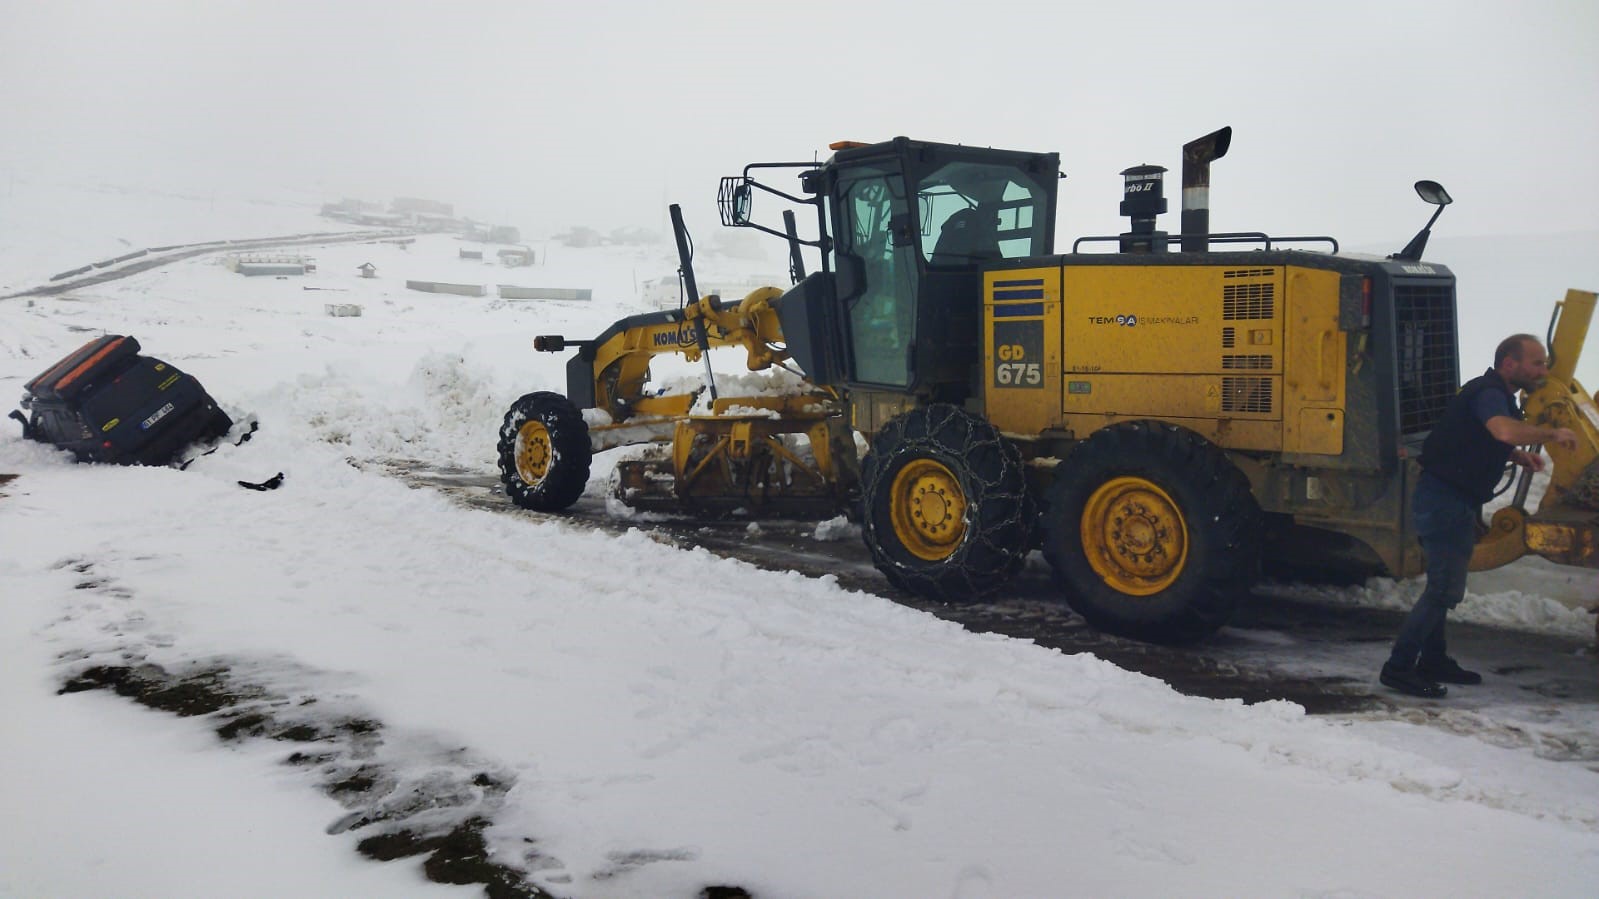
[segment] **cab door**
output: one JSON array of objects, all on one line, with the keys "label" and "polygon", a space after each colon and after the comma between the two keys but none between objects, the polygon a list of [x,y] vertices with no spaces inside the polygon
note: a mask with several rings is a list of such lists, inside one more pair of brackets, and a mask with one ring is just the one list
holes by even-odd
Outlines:
[{"label": "cab door", "polygon": [[919,274],[915,232],[903,174],[893,164],[870,164],[854,167],[840,175],[837,191],[838,207],[835,249],[841,271],[852,268],[860,277],[844,300],[851,381],[861,384],[906,389],[915,378],[913,354]]}]

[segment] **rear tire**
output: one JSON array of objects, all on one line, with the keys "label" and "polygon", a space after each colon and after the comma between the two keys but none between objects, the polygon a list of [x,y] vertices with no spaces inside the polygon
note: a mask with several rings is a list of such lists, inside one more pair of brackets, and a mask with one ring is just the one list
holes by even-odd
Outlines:
[{"label": "rear tire", "polygon": [[591,453],[587,425],[577,407],[563,395],[551,392],[537,392],[522,396],[508,410],[499,433],[498,462],[506,493],[517,506],[537,511],[559,511],[570,507],[583,493],[589,476]]},{"label": "rear tire", "polygon": [[991,424],[949,404],[934,404],[891,419],[876,436],[862,466],[862,535],[877,567],[895,587],[942,602],[976,599],[999,588],[1020,568],[1031,546],[1036,514],[1027,490],[1021,455]]},{"label": "rear tire", "polygon": [[1043,549],[1074,610],[1101,630],[1151,642],[1178,643],[1201,639],[1225,624],[1241,599],[1259,578],[1262,516],[1248,482],[1217,447],[1185,428],[1140,420],[1109,426],[1089,436],[1062,462],[1048,496]]}]

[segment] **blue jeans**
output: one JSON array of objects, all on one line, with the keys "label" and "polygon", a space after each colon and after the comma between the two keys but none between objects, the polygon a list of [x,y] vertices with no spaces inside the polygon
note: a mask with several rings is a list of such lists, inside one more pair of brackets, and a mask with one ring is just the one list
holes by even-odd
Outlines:
[{"label": "blue jeans", "polygon": [[1461,602],[1465,593],[1468,565],[1476,540],[1476,527],[1482,507],[1464,497],[1454,488],[1423,471],[1418,481],[1412,504],[1414,526],[1426,555],[1427,575],[1425,588],[1401,626],[1387,664],[1393,669],[1410,670],[1421,660],[1435,663],[1446,657],[1445,624],[1447,613]]}]

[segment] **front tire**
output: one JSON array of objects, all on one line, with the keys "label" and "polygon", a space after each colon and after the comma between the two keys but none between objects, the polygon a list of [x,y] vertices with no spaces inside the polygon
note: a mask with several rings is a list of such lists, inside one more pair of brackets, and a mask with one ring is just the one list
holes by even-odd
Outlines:
[{"label": "front tire", "polygon": [[897,587],[920,596],[945,601],[973,600],[996,590],[1020,568],[1030,548],[1036,514],[1027,490],[1021,455],[991,424],[947,403],[917,409],[889,421],[876,436],[862,466],[862,535],[877,568]]},{"label": "front tire", "polygon": [[565,510],[583,494],[589,476],[591,453],[587,425],[577,407],[563,395],[551,392],[537,392],[522,396],[508,410],[499,433],[498,462],[506,493],[518,507],[547,512]]},{"label": "front tire", "polygon": [[1112,425],[1089,436],[1062,462],[1048,496],[1048,510],[1043,519],[1044,551],[1074,610],[1101,630],[1151,642],[1178,643],[1200,639],[1224,625],[1259,575],[1262,517],[1247,480],[1219,449],[1190,430],[1154,422],[1138,421]]}]

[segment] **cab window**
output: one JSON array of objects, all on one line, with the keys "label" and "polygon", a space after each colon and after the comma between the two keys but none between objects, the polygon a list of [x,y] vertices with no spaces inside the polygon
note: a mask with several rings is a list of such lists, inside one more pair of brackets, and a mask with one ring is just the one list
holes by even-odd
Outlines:
[{"label": "cab window", "polygon": [[914,340],[918,272],[913,241],[893,239],[896,227],[909,238],[910,212],[902,177],[896,172],[863,167],[841,185],[842,205],[837,251],[861,259],[865,289],[849,303],[847,320],[856,381],[897,386],[908,386],[911,376],[909,350]]},{"label": "cab window", "polygon": [[1032,175],[1010,166],[968,162],[952,162],[933,171],[918,185],[920,248],[924,261],[936,268],[972,268],[994,260],[1045,254],[1044,190]]}]

